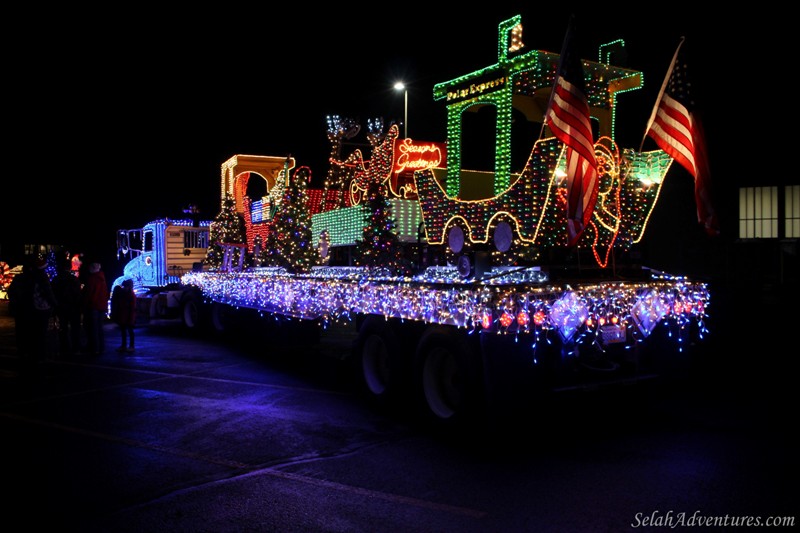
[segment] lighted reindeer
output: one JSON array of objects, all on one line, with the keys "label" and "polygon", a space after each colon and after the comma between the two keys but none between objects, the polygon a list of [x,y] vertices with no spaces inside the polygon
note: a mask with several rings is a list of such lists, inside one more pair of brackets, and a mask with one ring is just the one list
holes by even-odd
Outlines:
[{"label": "lighted reindeer", "polygon": [[[356,169],[356,165],[349,157],[347,161],[341,161],[341,154],[343,142],[356,136],[360,131],[361,127],[355,120],[341,117],[337,115],[327,116],[327,137],[331,144],[331,149],[329,159],[329,168],[324,185],[320,208],[321,212],[330,208],[337,208],[345,206],[344,192],[347,185],[351,180]],[[330,190],[336,190],[336,198],[332,207],[328,205],[328,195]]]},{"label": "lighted reindeer", "polygon": [[[370,162],[364,160],[363,155],[358,148],[348,157],[348,162],[353,164],[355,170],[348,185],[350,205],[355,205],[359,204],[363,196],[367,182],[367,169]],[[367,140],[370,146],[370,152],[374,155],[383,141],[386,135],[384,131],[384,123],[382,117],[372,118],[367,120]]]},{"label": "lighted reindeer", "polygon": [[386,135],[384,131],[384,122],[382,117],[378,117],[373,119],[368,119],[367,124],[368,131],[367,134],[367,139],[371,148],[371,153],[375,152],[377,146],[381,144]]},{"label": "lighted reindeer", "polygon": [[[368,122],[369,131],[368,136],[372,151],[370,160],[365,164],[359,150],[355,152],[357,169],[350,182],[349,189],[351,204],[358,205],[366,193],[370,183],[374,181],[382,184],[391,178],[394,155],[395,142],[399,134],[398,126],[393,123],[386,134],[383,133],[383,124],[382,119],[375,119]],[[392,188],[387,186],[386,190],[393,193]]]}]

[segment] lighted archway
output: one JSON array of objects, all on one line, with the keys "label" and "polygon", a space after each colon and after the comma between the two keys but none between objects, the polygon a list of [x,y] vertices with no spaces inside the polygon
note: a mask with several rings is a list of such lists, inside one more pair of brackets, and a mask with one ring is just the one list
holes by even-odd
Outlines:
[{"label": "lighted archway", "polygon": [[238,213],[243,214],[245,209],[246,180],[241,179],[247,172],[253,172],[264,178],[267,183],[267,190],[272,190],[278,182],[279,174],[285,170],[288,174],[295,166],[295,160],[291,157],[260,156],[239,154],[233,156],[221,165],[221,208],[225,198],[230,197],[234,199],[235,208]]}]

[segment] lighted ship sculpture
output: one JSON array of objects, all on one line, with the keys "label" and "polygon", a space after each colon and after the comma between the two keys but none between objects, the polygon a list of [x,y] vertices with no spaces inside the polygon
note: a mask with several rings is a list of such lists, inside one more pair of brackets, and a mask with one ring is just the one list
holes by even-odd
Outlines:
[{"label": "lighted ship sculpture", "polygon": [[[558,66],[559,54],[536,50],[523,52],[521,20],[518,16],[499,24],[498,60],[496,64],[434,86],[434,100],[446,102],[448,126],[446,167],[422,169],[414,173],[428,244],[448,245],[456,254],[466,245],[489,245],[497,252],[566,247],[565,154],[564,145],[554,137],[543,135],[535,143],[525,166],[520,173],[512,173],[511,144],[513,113],[515,109],[532,122],[542,123]],[[599,176],[598,198],[591,222],[578,243],[580,248],[590,247],[598,266],[607,267],[612,249],[628,249],[642,238],[649,217],[658,199],[664,177],[673,160],[662,149],[646,152],[618,148],[613,132],[618,94],[642,88],[642,72],[610,65],[611,54],[624,44],[619,41],[600,47],[600,62],[583,61],[586,91],[592,117],[597,119],[599,135],[595,147]],[[492,105],[496,112],[494,172],[479,172],[462,168],[462,123],[464,113],[477,110]]]}]

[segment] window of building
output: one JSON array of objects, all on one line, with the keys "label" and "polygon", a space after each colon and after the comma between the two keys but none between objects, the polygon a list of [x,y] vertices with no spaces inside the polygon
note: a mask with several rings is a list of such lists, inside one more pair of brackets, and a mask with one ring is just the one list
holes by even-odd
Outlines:
[{"label": "window of building", "polygon": [[785,187],[785,238],[800,238],[800,185],[795,185]]},{"label": "window of building", "polygon": [[778,187],[750,187],[740,188],[739,195],[739,238],[779,238],[779,230]]}]

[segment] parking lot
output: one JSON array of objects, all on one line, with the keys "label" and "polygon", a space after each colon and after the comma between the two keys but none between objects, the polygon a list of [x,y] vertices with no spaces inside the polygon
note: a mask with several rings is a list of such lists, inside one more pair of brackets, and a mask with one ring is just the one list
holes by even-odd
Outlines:
[{"label": "parking lot", "polygon": [[[797,440],[792,434],[790,393],[753,380],[744,388],[740,373],[718,373],[726,378],[708,382],[706,374],[646,391],[573,395],[526,407],[513,423],[450,434],[430,430],[405,412],[380,412],[365,402],[341,357],[351,342],[348,330],[330,330],[317,342],[290,333],[248,343],[188,334],[170,321],[137,326],[137,352],[121,356],[109,348],[100,358],[49,359],[34,376],[21,373],[13,344],[13,323],[0,301],[0,422],[4,439],[5,515],[8,522],[63,531],[185,531],[468,532],[501,531],[625,531],[647,519],[673,515],[787,517],[796,512]],[[106,325],[108,348],[115,346],[117,330]]]}]

